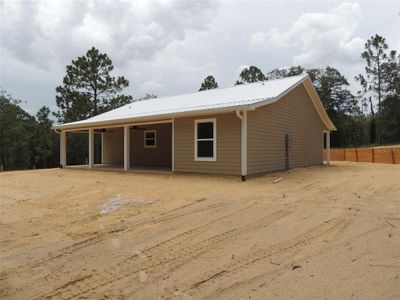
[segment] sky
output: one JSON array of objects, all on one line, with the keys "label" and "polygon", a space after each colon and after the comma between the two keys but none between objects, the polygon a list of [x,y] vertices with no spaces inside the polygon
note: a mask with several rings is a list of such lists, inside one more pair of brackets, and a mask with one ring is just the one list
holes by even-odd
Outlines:
[{"label": "sky", "polygon": [[114,64],[114,76],[123,76],[130,81],[130,86],[123,92],[137,98],[151,92],[159,97],[193,92],[198,90],[206,75],[214,75],[220,87],[229,87],[233,85],[242,69],[253,64],[266,73],[273,69],[295,65],[307,67],[324,67],[329,65],[339,69],[350,81],[352,92],[359,88],[353,77],[363,71],[364,64],[360,56],[367,39],[376,34],[384,36],[390,48],[400,51],[400,1],[165,1],[8,1],[0,0],[0,87],[17,99],[23,100],[22,107],[33,115],[43,105],[49,106],[52,111],[56,111],[55,88],[62,83],[66,67],[74,59],[85,54],[93,45],[111,58]]}]

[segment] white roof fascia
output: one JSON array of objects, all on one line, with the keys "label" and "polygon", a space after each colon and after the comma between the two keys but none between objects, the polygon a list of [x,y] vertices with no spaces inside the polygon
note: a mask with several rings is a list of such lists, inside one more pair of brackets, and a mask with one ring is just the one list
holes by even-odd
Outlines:
[{"label": "white roof fascia", "polygon": [[313,84],[310,79],[308,81],[304,82],[304,86],[306,90],[310,97],[310,98],[314,105],[316,109],[318,114],[323,122],[326,126],[329,131],[336,131],[337,129],[331,120],[325,109],[321,100]]}]

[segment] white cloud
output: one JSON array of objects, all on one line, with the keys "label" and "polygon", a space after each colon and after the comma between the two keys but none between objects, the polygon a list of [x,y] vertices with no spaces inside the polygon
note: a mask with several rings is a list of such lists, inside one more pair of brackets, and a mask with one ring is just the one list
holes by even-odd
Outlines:
[{"label": "white cloud", "polygon": [[[65,73],[65,66],[94,46],[111,58],[115,67],[114,76],[125,76],[130,82],[130,86],[123,92],[136,98],[150,92],[163,96],[192,92],[198,90],[203,79],[208,75],[214,75],[220,87],[228,87],[234,84],[243,68],[254,64],[265,73],[277,67],[290,66],[295,62],[314,66],[330,64],[336,67],[350,79],[363,70],[359,47],[365,39],[376,33],[385,36],[391,48],[399,48],[400,42],[397,28],[392,25],[398,22],[398,8],[394,2],[360,2],[361,12],[358,4],[339,4],[317,1],[273,2],[259,1],[251,5],[244,1],[172,1],[164,0],[132,1],[88,0],[82,1],[70,0],[0,1],[0,86],[17,98],[29,100],[25,107],[35,111],[42,105],[49,105],[53,110],[55,103],[55,88],[60,84]],[[358,59],[360,64],[348,63]]]},{"label": "white cloud", "polygon": [[270,47],[274,48],[291,47],[301,50],[293,58],[293,63],[302,65],[306,67],[329,64],[333,62],[344,62],[349,63],[358,62],[364,43],[363,38],[353,36],[361,20],[361,11],[358,3],[342,3],[337,7],[326,13],[307,13],[300,16],[287,31],[283,31],[276,28],[272,28],[266,32],[255,32],[250,37],[250,43],[252,47],[259,47],[263,48]]},{"label": "white cloud", "polygon": [[146,93],[152,94],[156,94],[164,89],[164,85],[158,82],[154,81],[146,81],[141,85],[141,89]]},{"label": "white cloud", "polygon": [[158,52],[163,49],[170,43],[177,40],[183,40],[189,32],[205,30],[216,11],[217,5],[210,1],[206,2],[195,2],[141,1],[137,2],[103,1],[67,1],[44,0],[32,2],[14,2],[4,4],[2,8],[1,34],[4,38],[1,46],[8,50],[19,59],[43,69],[51,68],[54,61],[64,64],[93,46],[98,47],[102,52],[113,53],[116,66],[126,65],[127,61],[139,59],[151,59]]}]

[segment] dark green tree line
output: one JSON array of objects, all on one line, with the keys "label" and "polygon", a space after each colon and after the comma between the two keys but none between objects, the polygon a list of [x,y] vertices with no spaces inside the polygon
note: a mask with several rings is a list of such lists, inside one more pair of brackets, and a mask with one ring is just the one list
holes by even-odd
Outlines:
[{"label": "dark green tree line", "polygon": [[0,98],[0,164],[4,170],[9,170],[33,168],[43,168],[54,167],[58,165],[58,136],[51,130],[52,122],[49,118],[50,111],[48,107],[42,107],[37,113],[36,118],[25,111],[20,106],[21,101],[14,99],[4,91],[1,91]]}]

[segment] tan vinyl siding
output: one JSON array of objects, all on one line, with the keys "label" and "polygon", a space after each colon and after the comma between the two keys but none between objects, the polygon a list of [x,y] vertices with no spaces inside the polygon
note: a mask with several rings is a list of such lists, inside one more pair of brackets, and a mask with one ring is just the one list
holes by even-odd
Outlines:
[{"label": "tan vinyl siding", "polygon": [[260,107],[253,111],[248,112],[248,175],[275,171],[285,169],[285,134],[292,135],[292,142],[289,153],[290,168],[318,164],[322,164],[323,134],[324,126],[303,85],[300,85],[278,101],[272,104]]},{"label": "tan vinyl siding", "polygon": [[[180,172],[209,173],[212,174],[218,174],[241,175],[241,138],[240,129],[241,124],[239,118],[233,113],[226,113],[228,114],[209,115],[196,117],[176,118],[174,122],[175,142],[174,160],[175,166],[175,171]],[[195,161],[194,134],[195,127],[194,126],[196,119],[209,119],[216,118],[217,134],[217,157],[216,161]]]},{"label": "tan vinyl siding", "polygon": [[102,133],[103,137],[102,146],[103,147],[102,152],[102,163],[105,164],[119,165],[123,165],[124,155],[123,142],[124,144],[123,128],[111,128],[106,132]]},{"label": "tan vinyl siding", "polygon": [[144,130],[135,130],[131,131],[130,142],[130,155],[131,165],[142,166],[150,166],[167,167],[171,167],[172,163],[172,127],[171,123],[161,123],[163,124],[144,125],[138,127],[147,130],[156,130],[156,147],[152,148],[144,148]]}]

